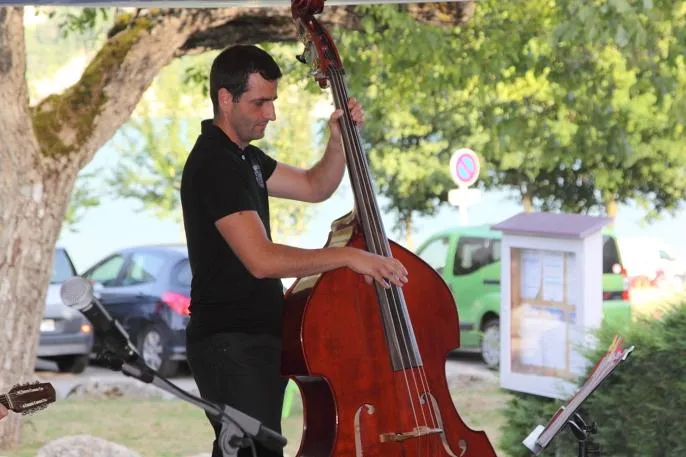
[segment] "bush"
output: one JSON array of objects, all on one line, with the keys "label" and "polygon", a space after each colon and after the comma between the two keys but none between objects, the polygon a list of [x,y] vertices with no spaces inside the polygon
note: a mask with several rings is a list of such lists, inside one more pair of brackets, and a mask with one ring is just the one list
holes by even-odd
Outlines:
[{"label": "bush", "polygon": [[[686,301],[668,308],[659,320],[640,319],[622,332],[625,347],[634,345],[635,349],[625,362],[603,382],[583,405],[584,418],[594,420],[599,428],[593,440],[600,445],[603,457],[686,457]],[[545,425],[552,415],[563,402],[527,394],[516,393],[507,405],[505,412],[506,423],[499,445],[512,457],[528,457],[533,455],[521,442],[538,424]],[[566,427],[554,440],[542,456],[575,457],[579,454],[572,434]],[[597,349],[588,354],[589,360],[596,361],[606,352],[616,332],[614,328],[604,327],[598,331],[599,342]]]}]

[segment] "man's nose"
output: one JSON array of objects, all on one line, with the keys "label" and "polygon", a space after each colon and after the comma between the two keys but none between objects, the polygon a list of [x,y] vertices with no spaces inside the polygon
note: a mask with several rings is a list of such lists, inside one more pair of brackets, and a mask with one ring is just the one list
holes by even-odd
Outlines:
[{"label": "man's nose", "polygon": [[275,112],[275,108],[273,103],[268,103],[267,105],[266,103],[265,113],[265,117],[271,121],[274,121],[276,118]]}]

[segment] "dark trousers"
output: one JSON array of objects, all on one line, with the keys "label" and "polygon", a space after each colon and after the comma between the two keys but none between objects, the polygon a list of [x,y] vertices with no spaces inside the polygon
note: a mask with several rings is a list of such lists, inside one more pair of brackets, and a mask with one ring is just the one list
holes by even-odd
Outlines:
[{"label": "dark trousers", "polygon": [[[281,434],[281,416],[287,379],[280,375],[281,343],[277,337],[262,334],[258,335],[238,333],[219,333],[198,341],[188,342],[187,347],[187,359],[199,390],[200,396],[206,400],[230,406],[258,420],[265,426]],[[208,416],[217,436],[213,444],[212,457],[223,457],[218,441],[221,431],[221,423],[217,423]],[[283,453],[270,450],[255,442],[257,457],[282,457]],[[249,457],[253,456],[251,448],[241,448],[238,453],[238,457]]]}]

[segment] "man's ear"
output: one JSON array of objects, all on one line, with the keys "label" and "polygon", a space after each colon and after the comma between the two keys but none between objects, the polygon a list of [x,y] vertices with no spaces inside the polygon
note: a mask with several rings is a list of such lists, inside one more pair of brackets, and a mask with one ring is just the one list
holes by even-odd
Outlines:
[{"label": "man's ear", "polygon": [[233,103],[233,96],[228,90],[224,88],[220,88],[218,92],[218,99],[220,107],[224,111],[230,110]]}]

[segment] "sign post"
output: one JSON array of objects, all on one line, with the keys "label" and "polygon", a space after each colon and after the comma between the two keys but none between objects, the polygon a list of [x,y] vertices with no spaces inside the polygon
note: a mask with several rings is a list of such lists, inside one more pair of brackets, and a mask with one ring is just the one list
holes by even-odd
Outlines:
[{"label": "sign post", "polygon": [[468,188],[475,183],[478,178],[480,170],[480,164],[479,159],[475,152],[467,148],[463,148],[454,152],[450,161],[450,173],[458,188],[449,190],[448,199],[450,204],[459,207],[460,225],[464,226],[468,225],[468,208],[479,201],[481,197],[481,192],[477,189]]}]

